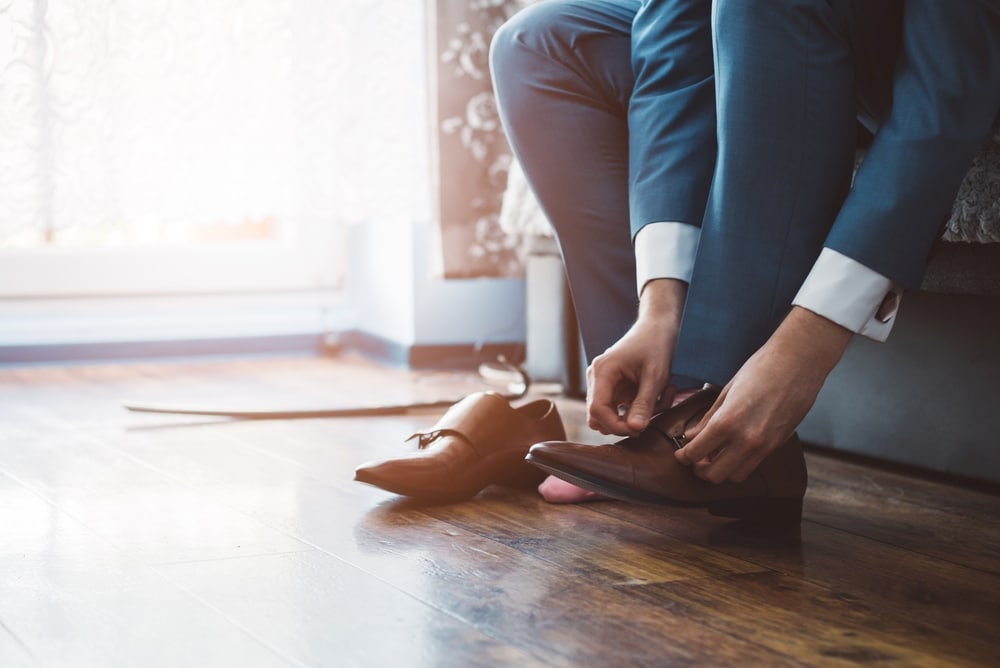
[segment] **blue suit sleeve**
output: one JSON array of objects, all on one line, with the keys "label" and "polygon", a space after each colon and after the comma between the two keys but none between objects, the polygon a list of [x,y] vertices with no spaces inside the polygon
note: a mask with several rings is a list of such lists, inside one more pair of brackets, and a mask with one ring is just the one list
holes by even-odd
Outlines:
[{"label": "blue suit sleeve", "polygon": [[632,26],[632,61],[635,83],[628,110],[629,142],[629,197],[631,230],[633,238],[643,226],[651,222],[670,221],[701,225],[715,161],[716,133],[715,101],[710,0],[646,0],[636,15]]},{"label": "blue suit sleeve", "polygon": [[993,1],[944,2],[939,0],[912,0],[904,6],[902,44],[894,79],[892,108],[878,132],[828,236],[825,245],[912,289],[919,286],[929,253],[948,216],[965,172],[989,133],[1000,107],[1000,3]]}]

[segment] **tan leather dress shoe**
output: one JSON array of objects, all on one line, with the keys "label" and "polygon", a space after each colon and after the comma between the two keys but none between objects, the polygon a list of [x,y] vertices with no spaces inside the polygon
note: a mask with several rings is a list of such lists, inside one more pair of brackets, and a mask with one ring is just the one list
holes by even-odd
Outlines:
[{"label": "tan leather dress shoe", "polygon": [[519,487],[535,487],[544,479],[545,474],[524,461],[529,447],[539,441],[565,439],[565,430],[554,403],[549,400],[537,400],[515,409],[499,394],[482,392],[470,395],[451,407],[429,431],[415,434],[408,439],[418,439],[418,450],[399,457],[365,463],[355,469],[355,479],[401,495],[440,502],[453,502],[471,498],[491,483]]},{"label": "tan leather dress shoe", "polygon": [[581,487],[616,499],[657,505],[706,507],[712,514],[763,524],[786,526],[800,523],[802,502],[807,483],[807,472],[800,442],[795,435],[768,457],[748,479],[739,483],[729,482],[713,484],[696,477],[691,469],[679,463],[673,453],[683,445],[685,430],[696,422],[712,405],[720,392],[714,388],[700,391],[680,404],[656,416],[639,436],[626,438],[616,443],[596,446],[556,441],[535,444],[529,451],[527,461],[547,472]]}]

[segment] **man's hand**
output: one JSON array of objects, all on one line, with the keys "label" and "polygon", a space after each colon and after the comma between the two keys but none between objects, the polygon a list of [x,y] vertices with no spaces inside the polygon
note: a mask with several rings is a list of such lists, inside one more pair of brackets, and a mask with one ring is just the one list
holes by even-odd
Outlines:
[{"label": "man's hand", "polygon": [[[680,324],[688,284],[672,279],[657,279],[646,284],[640,298],[639,315],[636,322],[624,336],[604,353],[595,358],[587,372],[588,384],[588,421],[591,428],[606,434],[634,436],[641,432],[655,413],[669,406],[675,389],[668,386],[672,359]],[[626,407],[624,414],[619,410],[620,405]]]},{"label": "man's hand", "polygon": [[826,378],[841,357],[852,335],[850,331],[805,309],[794,307],[766,344],[747,361],[723,390],[716,402],[700,423],[686,435],[692,440],[675,454],[681,463],[693,465],[696,475],[711,482],[744,481],[769,454],[787,441],[813,404]]}]

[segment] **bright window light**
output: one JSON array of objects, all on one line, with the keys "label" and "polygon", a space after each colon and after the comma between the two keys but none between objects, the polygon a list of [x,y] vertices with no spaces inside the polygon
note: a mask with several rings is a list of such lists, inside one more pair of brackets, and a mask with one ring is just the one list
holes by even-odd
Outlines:
[{"label": "bright window light", "polygon": [[151,294],[337,288],[344,277],[344,225],[412,215],[428,208],[426,49],[422,3],[391,0],[214,0],[210,2],[151,0],[0,0],[0,297]]}]

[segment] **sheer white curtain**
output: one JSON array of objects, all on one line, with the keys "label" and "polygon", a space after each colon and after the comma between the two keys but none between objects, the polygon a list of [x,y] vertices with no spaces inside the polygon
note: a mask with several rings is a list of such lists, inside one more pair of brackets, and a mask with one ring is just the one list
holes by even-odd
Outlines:
[{"label": "sheer white curtain", "polygon": [[[246,284],[258,287],[263,267],[286,261],[289,275],[274,279],[281,288],[297,281],[310,285],[336,283],[337,225],[389,216],[409,216],[428,207],[426,90],[424,19],[422,2],[387,0],[0,0],[0,256],[17,259],[18,277],[0,269],[0,294],[16,294],[18,281],[30,293],[34,273],[24,268],[46,262],[45,249],[72,249],[76,256],[97,250],[102,271],[108,270],[108,249],[127,249],[143,264],[156,261],[135,252],[224,248],[228,258],[250,249],[243,269],[257,277]],[[211,283],[212,272],[239,271],[216,258],[207,263],[199,284]],[[117,253],[121,273],[131,272],[127,253]],[[82,278],[65,269],[60,279],[78,285]],[[167,290],[183,290],[162,275]],[[54,290],[51,277],[46,277],[44,290]],[[225,287],[238,289],[241,284],[223,281]],[[285,253],[271,258],[266,249]],[[309,262],[323,269],[302,269]]]}]

